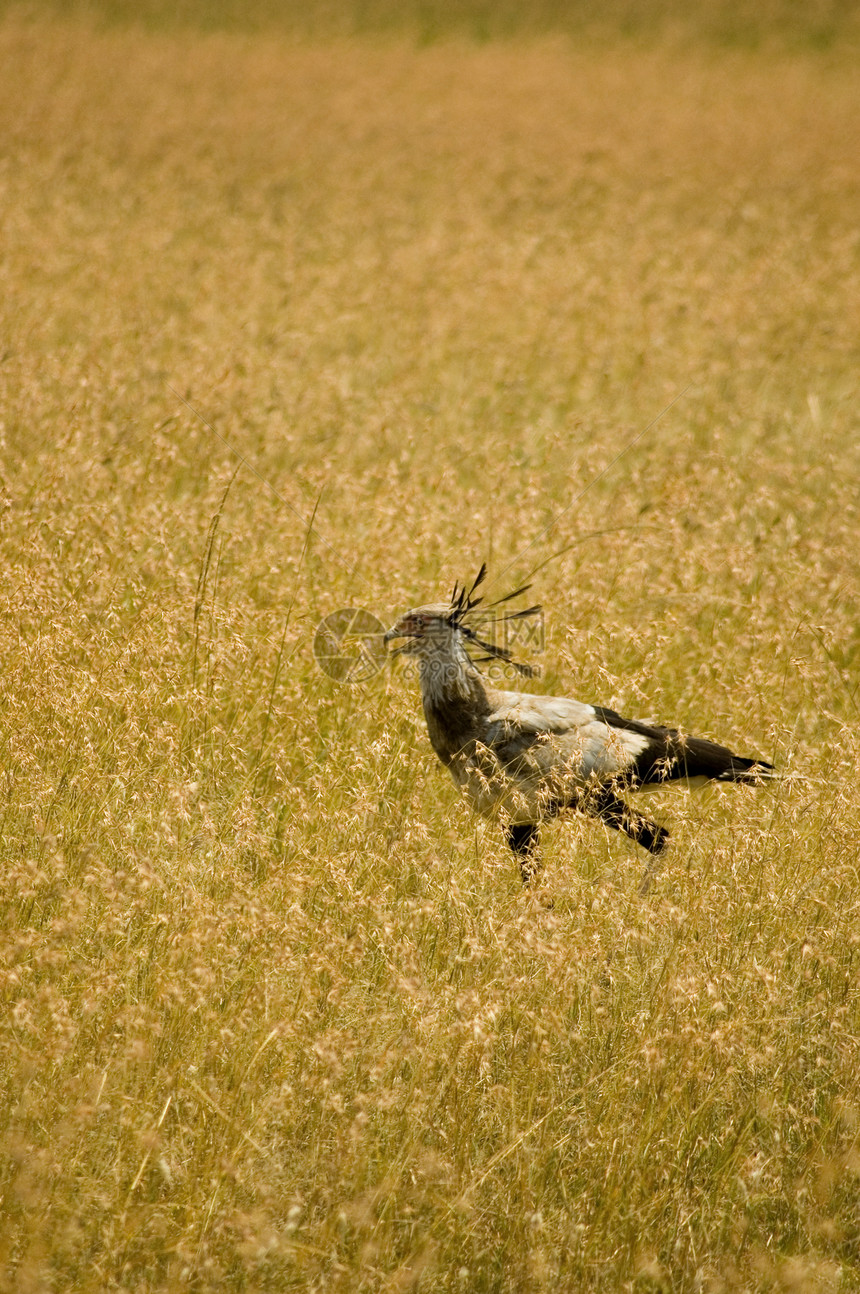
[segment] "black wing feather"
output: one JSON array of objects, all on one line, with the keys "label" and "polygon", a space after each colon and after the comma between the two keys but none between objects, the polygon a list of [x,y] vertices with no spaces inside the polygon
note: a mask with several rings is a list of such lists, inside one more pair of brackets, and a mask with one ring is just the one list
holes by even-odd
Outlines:
[{"label": "black wing feather", "polygon": [[768,777],[774,766],[763,759],[743,757],[735,754],[726,747],[706,739],[686,736],[675,729],[628,720],[608,708],[594,706],[595,715],[610,727],[636,733],[649,739],[648,744],[630,767],[629,780],[637,785],[650,785],[686,778],[704,777],[714,780],[755,784]]}]

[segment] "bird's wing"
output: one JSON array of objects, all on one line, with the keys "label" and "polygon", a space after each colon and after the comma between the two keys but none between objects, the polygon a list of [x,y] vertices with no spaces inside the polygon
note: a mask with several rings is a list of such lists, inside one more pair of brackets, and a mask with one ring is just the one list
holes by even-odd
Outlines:
[{"label": "bird's wing", "polygon": [[577,782],[587,782],[594,777],[609,778],[625,772],[659,734],[643,725],[621,728],[610,725],[596,707],[569,699],[514,692],[497,692],[493,694],[494,709],[484,722],[483,743],[492,750],[502,764],[516,771],[516,766],[537,776],[559,775]]},{"label": "bird's wing", "polygon": [[735,755],[730,749],[706,739],[687,736],[672,728],[625,719],[612,710],[567,699],[514,692],[498,692],[493,695],[494,709],[485,722],[485,743],[512,772],[519,760],[521,768],[557,779],[563,769],[565,780],[619,779],[632,785],[659,785],[671,780],[703,778],[756,784],[772,775],[772,767],[767,761]]},{"label": "bird's wing", "polygon": [[595,720],[595,710],[593,706],[567,698],[517,692],[497,691],[490,697],[495,706],[487,722],[508,728],[515,727],[519,730],[536,734],[550,732],[561,733],[576,729]]}]

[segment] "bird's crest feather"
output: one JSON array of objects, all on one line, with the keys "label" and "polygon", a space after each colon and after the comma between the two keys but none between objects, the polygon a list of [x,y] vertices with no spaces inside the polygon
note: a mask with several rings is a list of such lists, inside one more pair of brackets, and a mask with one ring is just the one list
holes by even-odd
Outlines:
[{"label": "bird's crest feather", "polygon": [[493,659],[500,659],[511,665],[517,672],[526,677],[533,677],[537,671],[528,665],[515,661],[509,649],[480,637],[473,625],[466,622],[473,617],[479,626],[482,621],[496,625],[501,622],[519,619],[539,614],[542,608],[537,605],[511,612],[495,613],[494,609],[529,591],[531,585],[522,586],[483,607],[476,615],[477,608],[483,605],[483,598],[473,596],[487,576],[487,566],[485,561],[467,592],[465,583],[461,586],[455,583],[451,597],[449,623],[461,631],[468,643],[473,643],[487,655],[472,658],[476,663]]}]

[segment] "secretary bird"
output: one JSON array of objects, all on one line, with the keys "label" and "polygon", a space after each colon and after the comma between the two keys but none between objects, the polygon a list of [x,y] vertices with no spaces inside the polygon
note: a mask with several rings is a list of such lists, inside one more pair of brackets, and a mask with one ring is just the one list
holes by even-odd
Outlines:
[{"label": "secretary bird", "polygon": [[[565,698],[495,689],[487,684],[475,661],[502,659],[522,675],[531,676],[534,670],[513,660],[511,651],[479,636],[481,622],[515,619],[538,614],[540,607],[498,613],[494,609],[527,591],[528,585],[478,611],[484,600],[474,594],[487,575],[484,564],[469,591],[456,585],[449,603],[424,605],[404,613],[384,636],[385,643],[404,640],[391,654],[417,656],[424,713],[431,745],[478,813],[504,822],[509,846],[518,858],[524,885],[530,883],[540,868],[539,839],[541,822],[572,808],[624,833],[654,856],[661,854],[668,842],[670,832],[629,806],[621,794],[673,781],[699,779],[755,785],[772,775],[773,766],[762,759],[741,757],[711,740],[685,736],[677,730],[626,719],[609,709]],[[651,868],[646,872],[639,892],[648,892]]]}]

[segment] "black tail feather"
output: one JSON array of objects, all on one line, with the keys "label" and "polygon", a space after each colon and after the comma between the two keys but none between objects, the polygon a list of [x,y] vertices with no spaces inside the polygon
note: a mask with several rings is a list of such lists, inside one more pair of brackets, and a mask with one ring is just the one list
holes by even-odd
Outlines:
[{"label": "black tail feather", "polygon": [[687,778],[704,777],[715,781],[742,783],[755,785],[773,775],[773,765],[764,760],[736,755],[726,747],[703,738],[687,737],[669,730],[661,744],[663,749],[656,751],[645,750],[639,760],[645,762],[644,776],[640,775],[640,781],[644,784]]},{"label": "black tail feather", "polygon": [[632,785],[652,785],[674,780],[703,777],[713,780],[756,785],[774,775],[774,766],[763,759],[738,756],[726,747],[704,738],[689,737],[675,729],[625,719],[612,710],[595,706],[595,714],[610,727],[635,733],[648,739],[648,743],[630,766],[628,781]]}]

